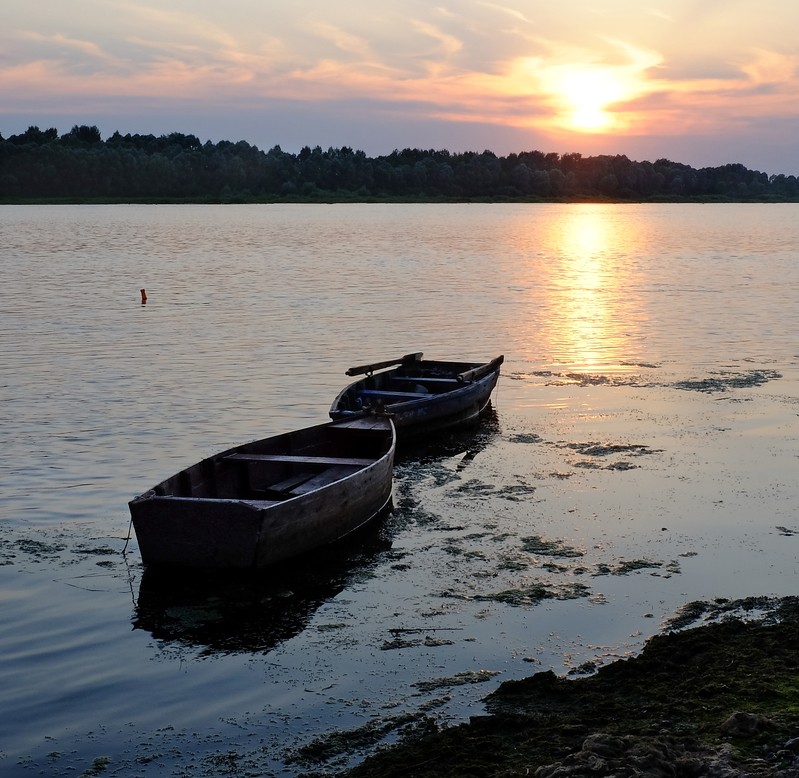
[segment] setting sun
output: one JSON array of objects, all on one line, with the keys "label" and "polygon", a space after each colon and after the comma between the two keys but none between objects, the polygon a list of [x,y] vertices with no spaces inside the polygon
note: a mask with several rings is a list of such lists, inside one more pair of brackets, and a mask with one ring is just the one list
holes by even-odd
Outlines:
[{"label": "setting sun", "polygon": [[573,129],[584,132],[601,132],[609,130],[617,126],[617,120],[607,108],[631,96],[632,91],[624,79],[608,69],[583,69],[565,73],[556,84],[555,90],[563,103],[563,119]]}]

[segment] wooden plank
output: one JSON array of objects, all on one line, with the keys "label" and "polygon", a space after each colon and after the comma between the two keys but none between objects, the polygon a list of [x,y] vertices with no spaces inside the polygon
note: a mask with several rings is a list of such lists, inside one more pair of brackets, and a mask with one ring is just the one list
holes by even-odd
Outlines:
[{"label": "wooden plank", "polygon": [[423,397],[430,397],[432,393],[426,392],[408,392],[396,391],[369,389],[358,390],[358,394],[366,397],[407,399]]},{"label": "wooden plank", "polygon": [[330,428],[340,429],[375,430],[385,430],[387,424],[386,417],[378,414],[366,414],[362,411],[356,411],[352,418],[345,418],[331,424]]},{"label": "wooden plank", "polygon": [[226,456],[225,460],[231,460],[249,462],[269,462],[292,463],[327,466],[344,465],[363,467],[373,464],[376,460],[372,458],[342,457],[313,456],[275,454],[260,454],[234,453]]},{"label": "wooden plank", "polygon": [[395,375],[391,377],[391,381],[404,382],[412,382],[422,384],[430,383],[449,384],[455,384],[462,383],[456,378],[434,377],[425,377],[403,376]]},{"label": "wooden plank", "polygon": [[339,466],[328,468],[311,479],[291,490],[290,495],[297,496],[310,493],[320,488],[357,472],[359,468],[351,466]]},{"label": "wooden plank", "polygon": [[423,356],[423,352],[418,352],[405,355],[399,358],[387,360],[370,364],[352,367],[345,371],[345,375],[352,376],[369,373],[388,367],[399,364],[405,364],[421,360]]},{"label": "wooden plank", "polygon": [[292,476],[281,481],[268,486],[268,490],[271,492],[288,492],[300,485],[309,479],[314,477],[315,473],[311,472],[303,472],[292,475]]}]

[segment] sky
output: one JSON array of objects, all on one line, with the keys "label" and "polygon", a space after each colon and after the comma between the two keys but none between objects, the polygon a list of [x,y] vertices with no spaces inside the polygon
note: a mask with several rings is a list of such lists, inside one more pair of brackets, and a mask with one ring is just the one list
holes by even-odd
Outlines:
[{"label": "sky", "polygon": [[0,0],[0,132],[5,138],[34,125],[67,133],[75,124],[97,126],[105,139],[115,131],[159,135],[177,132],[197,135],[201,141],[244,140],[265,150],[278,146],[294,154],[304,146],[350,147],[374,157],[404,148],[491,151],[500,156],[526,151],[624,155],[639,161],[664,158],[698,167],[737,163],[771,174],[799,174],[799,8],[797,0],[353,0],[342,3],[314,0]]}]

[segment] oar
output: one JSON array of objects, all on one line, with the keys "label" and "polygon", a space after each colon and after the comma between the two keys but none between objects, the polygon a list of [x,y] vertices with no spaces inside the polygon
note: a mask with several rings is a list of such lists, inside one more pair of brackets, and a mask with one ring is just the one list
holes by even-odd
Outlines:
[{"label": "oar", "polygon": [[458,383],[470,383],[482,377],[499,369],[504,360],[504,354],[498,357],[486,364],[462,373],[457,376]]},{"label": "oar", "polygon": [[399,358],[379,362],[370,364],[351,367],[344,373],[349,376],[353,376],[372,373],[377,370],[399,364],[404,364],[422,360],[423,352],[418,352],[405,355]]}]

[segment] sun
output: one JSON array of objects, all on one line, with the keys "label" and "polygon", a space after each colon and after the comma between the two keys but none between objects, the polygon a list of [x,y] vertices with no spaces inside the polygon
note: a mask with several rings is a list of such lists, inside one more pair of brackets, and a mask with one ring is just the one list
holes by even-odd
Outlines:
[{"label": "sun", "polygon": [[658,52],[641,49],[620,41],[608,40],[609,50],[604,52],[555,47],[545,56],[526,56],[513,59],[501,80],[503,96],[518,95],[535,101],[535,113],[525,121],[529,124],[556,133],[564,131],[600,134],[623,132],[645,127],[649,123],[643,98],[662,90],[662,83],[649,72],[663,63],[663,57]]},{"label": "sun", "polygon": [[568,125],[575,130],[585,132],[606,132],[615,128],[619,122],[612,112],[608,111],[609,107],[629,97],[632,91],[624,78],[609,68],[572,69],[562,73],[553,86],[554,91],[562,105],[562,115]]}]

